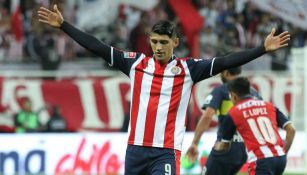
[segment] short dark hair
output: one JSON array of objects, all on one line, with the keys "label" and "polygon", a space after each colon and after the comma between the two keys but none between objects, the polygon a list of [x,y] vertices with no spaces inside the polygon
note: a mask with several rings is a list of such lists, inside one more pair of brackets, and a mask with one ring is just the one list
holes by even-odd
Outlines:
[{"label": "short dark hair", "polygon": [[226,70],[232,75],[237,75],[241,74],[242,70],[241,66],[237,67],[236,67],[228,69]]},{"label": "short dark hair", "polygon": [[243,97],[250,94],[250,83],[247,77],[240,77],[236,78],[227,82],[227,87],[229,91],[234,93],[238,95],[239,97]]},{"label": "short dark hair", "polygon": [[166,35],[170,37],[171,38],[177,37],[177,32],[175,24],[174,24],[171,22],[166,20],[162,20],[158,22],[152,27],[151,33],[156,33],[160,35]]}]

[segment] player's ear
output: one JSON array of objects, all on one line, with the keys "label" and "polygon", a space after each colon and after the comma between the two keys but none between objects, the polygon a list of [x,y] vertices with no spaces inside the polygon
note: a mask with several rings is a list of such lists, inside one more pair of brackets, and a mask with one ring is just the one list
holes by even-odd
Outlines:
[{"label": "player's ear", "polygon": [[232,92],[233,103],[235,104],[236,103],[240,100],[238,95]]},{"label": "player's ear", "polygon": [[225,70],[224,72],[224,76],[227,78],[231,76],[231,75],[228,70]]},{"label": "player's ear", "polygon": [[229,92],[229,97],[232,101],[232,92]]},{"label": "player's ear", "polygon": [[175,38],[173,38],[174,43],[174,47],[177,47],[179,44],[179,38],[177,37]]},{"label": "player's ear", "polygon": [[237,98],[235,93],[231,92],[229,92],[229,95],[231,100],[235,105],[235,103],[237,99],[235,98]]}]

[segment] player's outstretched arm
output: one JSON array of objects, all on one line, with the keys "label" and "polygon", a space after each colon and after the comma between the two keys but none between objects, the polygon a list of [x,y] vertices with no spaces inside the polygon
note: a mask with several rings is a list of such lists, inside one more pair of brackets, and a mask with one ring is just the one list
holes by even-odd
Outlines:
[{"label": "player's outstretched arm", "polygon": [[280,34],[274,37],[276,29],[274,27],[271,32],[266,38],[263,45],[260,46],[255,48],[244,51],[237,52],[224,56],[220,57],[216,57],[214,61],[213,74],[217,74],[224,70],[235,67],[240,66],[249,62],[261,56],[267,52],[269,52],[277,50],[288,46],[288,43],[290,39],[290,35],[288,31],[283,32]]},{"label": "player's outstretched arm", "polygon": [[59,28],[63,31],[82,46],[90,51],[106,60],[110,65],[113,65],[119,68],[125,67],[125,59],[121,59],[123,56],[122,52],[118,50],[114,49],[110,46],[100,41],[96,38],[76,28],[64,20],[64,19],[60,11],[58,9],[56,4],[53,8],[54,9],[50,10],[44,7],[40,7],[39,12],[38,10],[39,21],[54,27]]}]

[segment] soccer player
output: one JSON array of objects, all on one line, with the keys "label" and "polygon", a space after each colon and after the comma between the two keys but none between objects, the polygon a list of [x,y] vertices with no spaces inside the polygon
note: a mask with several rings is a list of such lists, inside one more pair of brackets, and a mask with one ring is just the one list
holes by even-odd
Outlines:
[{"label": "soccer player", "polygon": [[[195,130],[194,137],[192,143],[187,152],[188,158],[194,163],[198,156],[198,151],[197,146],[200,139],[204,131],[208,129],[214,115],[218,115],[218,122],[217,141],[221,141],[221,129],[220,127],[228,113],[228,111],[233,105],[230,99],[228,89],[226,85],[227,82],[236,78],[240,75],[241,71],[241,67],[235,67],[221,72],[221,79],[223,84],[217,87],[206,97],[205,102],[202,108],[202,115],[199,121]],[[234,137],[233,142],[230,149],[227,153],[223,154],[217,153],[213,148],[211,151],[202,172],[203,174],[212,175],[233,175],[237,173],[246,162],[247,157],[244,144],[242,138],[237,133]],[[262,99],[256,91],[251,87],[251,93],[254,98]]]},{"label": "soccer player", "polygon": [[[237,130],[242,136],[248,152],[249,174],[252,175],[279,175],[283,173],[286,165],[286,155],[290,148],[294,138],[295,130],[293,126],[286,116],[282,113],[271,103],[255,99],[250,95],[250,84],[247,78],[243,77],[239,77],[229,82],[227,86],[230,92],[231,99],[235,106],[232,107],[229,111],[229,116],[226,117],[222,125],[222,141],[216,143],[214,149],[219,152],[222,151],[227,152],[231,144],[233,136]],[[286,132],[285,145],[278,132],[278,127],[283,128]]]},{"label": "soccer player", "polygon": [[153,53],[153,56],[140,53],[121,51],[98,40],[92,36],[79,30],[64,20],[56,5],[55,4],[52,10],[42,7],[38,10],[39,21],[61,29],[63,31],[82,46],[106,60],[110,65],[120,70],[130,78],[131,86],[131,106],[129,135],[125,161],[125,175],[142,175],[146,174],[157,175],[180,175],[180,152],[185,131],[186,112],[193,85],[196,83],[219,73],[223,70],[244,64],[268,52],[276,50],[287,46],[291,35],[287,32],[284,32],[274,37],[275,29],[268,35],[263,45],[256,48],[231,54],[224,57],[220,57],[209,59],[177,58],[173,53],[174,48],[179,44],[175,26],[171,23],[167,21],[161,21],[153,26],[149,38]]}]

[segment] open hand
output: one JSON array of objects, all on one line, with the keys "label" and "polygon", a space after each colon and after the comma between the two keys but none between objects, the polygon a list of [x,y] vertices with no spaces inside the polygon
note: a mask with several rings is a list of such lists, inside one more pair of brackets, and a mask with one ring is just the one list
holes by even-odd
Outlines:
[{"label": "open hand", "polygon": [[50,25],[54,27],[60,27],[64,20],[64,19],[60,11],[58,10],[57,5],[54,5],[54,6],[53,10],[50,10],[44,7],[40,7],[39,12],[38,10],[39,21]]},{"label": "open hand", "polygon": [[276,30],[274,27],[271,32],[266,38],[264,44],[265,48],[267,52],[273,51],[284,47],[288,46],[288,42],[290,39],[290,35],[288,31],[286,31],[282,33],[277,36],[274,36]]}]

